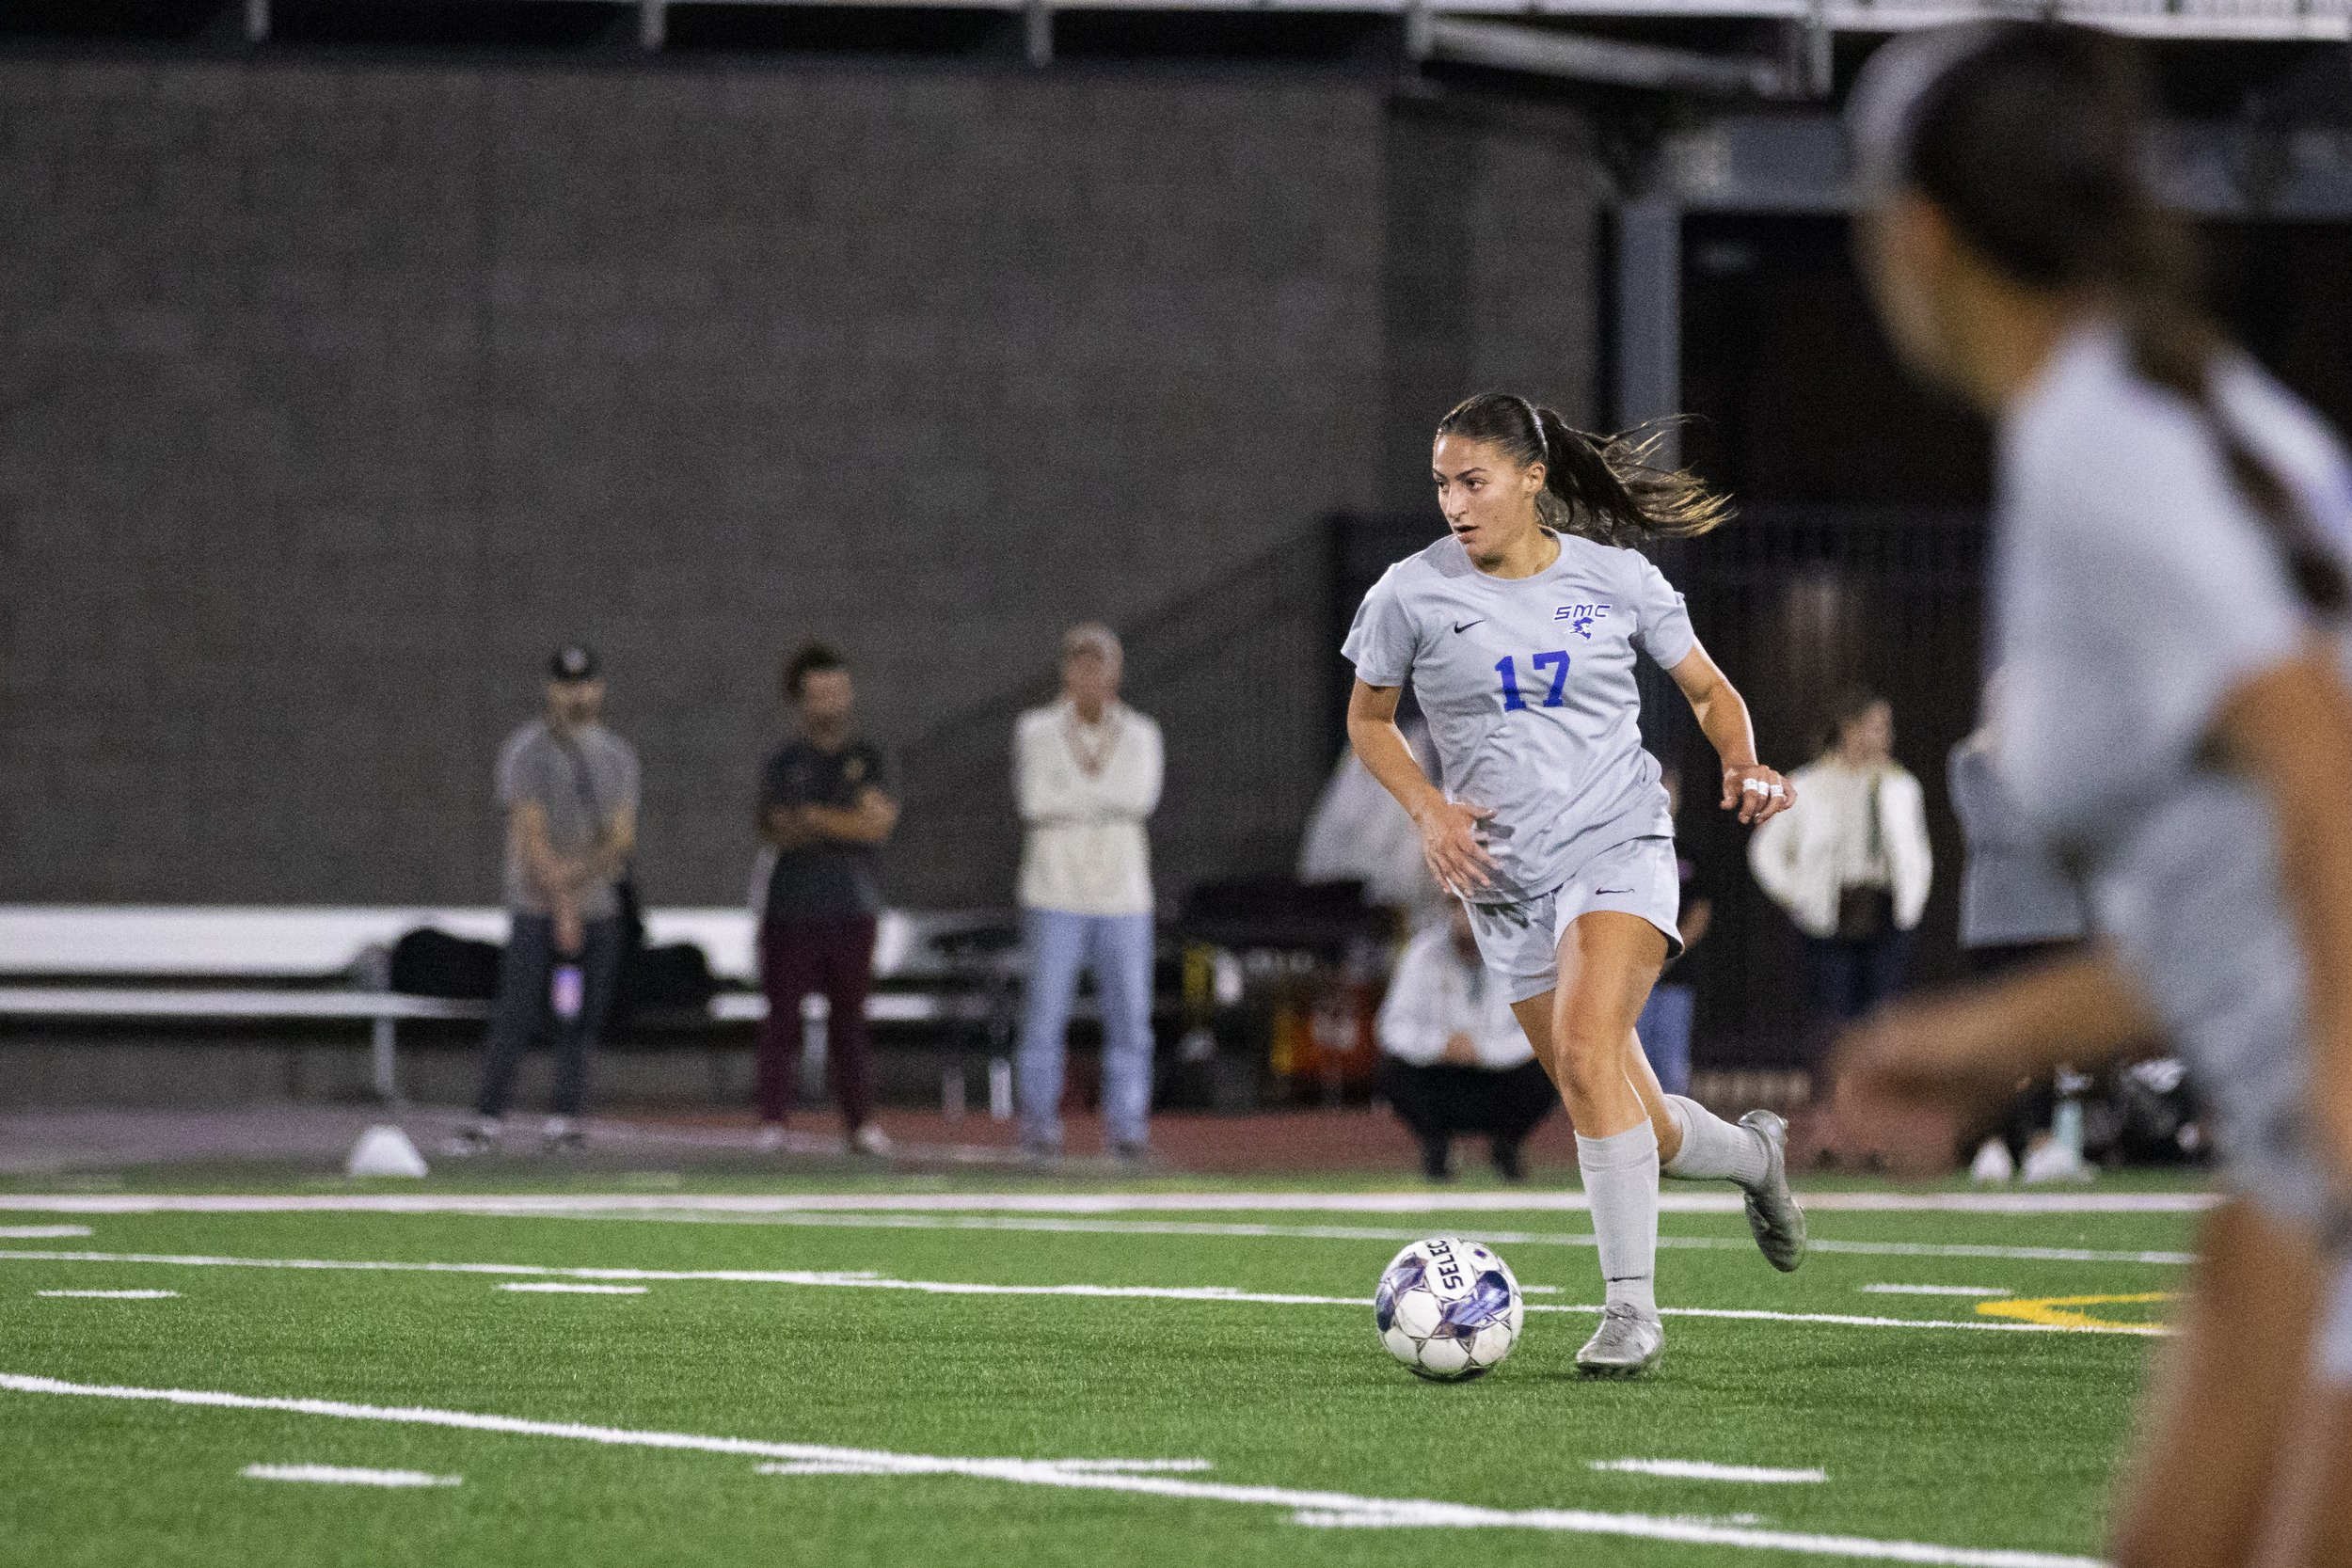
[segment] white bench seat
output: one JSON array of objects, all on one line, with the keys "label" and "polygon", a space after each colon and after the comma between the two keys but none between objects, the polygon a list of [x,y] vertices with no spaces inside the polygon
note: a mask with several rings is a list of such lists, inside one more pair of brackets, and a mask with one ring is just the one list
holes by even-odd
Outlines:
[{"label": "white bench seat", "polygon": [[[386,1100],[396,1099],[396,1026],[400,1022],[484,1020],[488,1003],[404,995],[366,985],[369,954],[381,955],[408,931],[430,927],[461,937],[503,942],[509,916],[496,908],[444,908],[0,906],[0,1018],[108,1021],[354,1021],[372,1025],[374,1087]],[[756,984],[756,924],[743,910],[683,909],[647,911],[648,942],[696,944],[723,983]],[[924,978],[937,966],[923,939],[933,926],[953,932],[987,915],[915,916],[890,911],[882,919],[875,968],[881,977]],[[876,1022],[927,1023],[975,1015],[979,997],[885,990],[869,996],[866,1016]],[[704,1011],[714,1023],[756,1024],[768,1016],[764,996],[740,990],[721,991]],[[803,1006],[803,1026],[820,1029],[829,1015],[824,998],[811,996]],[[336,989],[273,988],[268,982],[342,980]],[[167,983],[136,987],[120,983],[136,978]]]}]

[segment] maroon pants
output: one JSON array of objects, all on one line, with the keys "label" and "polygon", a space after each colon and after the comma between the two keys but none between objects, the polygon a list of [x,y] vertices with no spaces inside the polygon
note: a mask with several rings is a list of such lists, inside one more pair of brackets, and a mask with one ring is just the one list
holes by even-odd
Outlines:
[{"label": "maroon pants", "polygon": [[763,990],[770,1009],[758,1037],[757,1096],[762,1120],[781,1123],[791,1110],[803,1051],[803,999],[811,993],[825,995],[830,1007],[826,1056],[828,1085],[848,1127],[854,1131],[869,1120],[871,1104],[866,1005],[877,928],[874,917],[818,920],[771,920],[763,924],[760,934]]}]

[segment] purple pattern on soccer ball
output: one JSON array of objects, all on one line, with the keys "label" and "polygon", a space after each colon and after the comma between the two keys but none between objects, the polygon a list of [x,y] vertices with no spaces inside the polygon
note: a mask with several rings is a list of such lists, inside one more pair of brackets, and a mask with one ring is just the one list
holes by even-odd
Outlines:
[{"label": "purple pattern on soccer ball", "polygon": [[1396,1300],[1400,1294],[1422,1284],[1424,1277],[1424,1268],[1420,1260],[1416,1259],[1393,1269],[1382,1278],[1376,1291],[1375,1305],[1376,1328],[1383,1334],[1393,1324]]},{"label": "purple pattern on soccer ball", "polygon": [[1499,1269],[1483,1272],[1470,1293],[1446,1307],[1431,1338],[1467,1338],[1506,1315],[1511,1305],[1512,1293],[1508,1282]]}]

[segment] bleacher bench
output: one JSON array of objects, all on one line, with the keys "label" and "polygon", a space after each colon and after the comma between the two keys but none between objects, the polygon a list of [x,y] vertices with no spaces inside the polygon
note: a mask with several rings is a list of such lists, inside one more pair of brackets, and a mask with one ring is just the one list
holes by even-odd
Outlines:
[{"label": "bleacher bench", "polygon": [[[397,1025],[401,1020],[469,1020],[486,1016],[487,1003],[408,996],[386,990],[381,956],[412,928],[430,927],[459,936],[502,942],[508,931],[506,911],[492,908],[445,908],[0,906],[0,1017],[137,1021],[349,1020],[372,1024],[373,1087],[386,1101],[397,1099]],[[645,928],[649,944],[690,942],[701,948],[721,982],[757,986],[756,930],[750,913],[737,909],[649,910]],[[998,917],[987,914],[916,915],[886,911],[877,942],[876,977],[920,979],[939,967],[930,938]],[[866,1015],[875,1022],[930,1022],[959,1015],[950,1000],[930,992],[881,990],[869,997]],[[707,1005],[713,1022],[755,1023],[767,1017],[766,1000],[755,990],[723,990]],[[803,1022],[820,1027],[827,1014],[822,997],[810,997]]]}]

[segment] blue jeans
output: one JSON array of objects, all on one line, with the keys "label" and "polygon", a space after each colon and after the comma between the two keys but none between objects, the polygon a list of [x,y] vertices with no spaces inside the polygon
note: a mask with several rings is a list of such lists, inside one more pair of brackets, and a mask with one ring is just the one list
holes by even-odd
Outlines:
[{"label": "blue jeans", "polygon": [[578,959],[583,974],[583,997],[580,1016],[568,1022],[555,1019],[550,1004],[551,978],[558,962],[551,917],[516,912],[512,918],[510,940],[501,959],[499,988],[486,1035],[483,1081],[476,1112],[486,1119],[503,1117],[509,1105],[522,1052],[537,1040],[551,1039],[557,1054],[549,1108],[553,1114],[577,1117],[582,1111],[589,1065],[610,1010],[623,954],[623,931],[617,915],[585,922],[583,950]]},{"label": "blue jeans", "polygon": [[1150,913],[1100,916],[1030,908],[1023,911],[1027,967],[1025,1019],[1017,1053],[1016,1074],[1023,1140],[1028,1144],[1058,1147],[1063,1137],[1059,1111],[1064,1081],[1067,1025],[1082,967],[1093,972],[1104,1018],[1103,1096],[1106,1129],[1112,1145],[1140,1147],[1147,1143],[1153,1048],[1151,1022],[1154,921]]},{"label": "blue jeans", "polygon": [[1691,1044],[1695,1010],[1695,990],[1690,985],[1661,982],[1654,986],[1637,1022],[1637,1035],[1664,1092],[1676,1095],[1687,1095],[1691,1069]]}]

